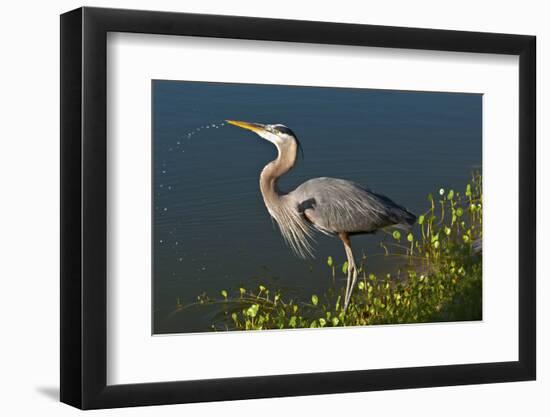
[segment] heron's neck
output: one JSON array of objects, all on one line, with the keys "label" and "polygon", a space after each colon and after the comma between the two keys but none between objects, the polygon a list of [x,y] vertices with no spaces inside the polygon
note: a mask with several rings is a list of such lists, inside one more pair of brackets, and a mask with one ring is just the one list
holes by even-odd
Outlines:
[{"label": "heron's neck", "polygon": [[278,157],[273,161],[266,165],[262,171],[260,177],[260,189],[266,205],[270,210],[271,203],[276,201],[280,198],[281,193],[277,185],[278,179],[293,168],[296,160],[297,150],[297,144],[291,144],[283,148],[277,146],[278,150]]}]

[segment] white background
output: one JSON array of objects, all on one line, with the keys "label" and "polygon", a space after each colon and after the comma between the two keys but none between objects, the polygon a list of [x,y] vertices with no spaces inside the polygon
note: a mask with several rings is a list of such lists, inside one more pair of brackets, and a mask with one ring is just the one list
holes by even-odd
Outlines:
[{"label": "white background", "polygon": [[[108,39],[108,243],[108,384],[116,384],[332,371],[508,361],[517,361],[517,302],[518,280],[517,267],[517,211],[518,191],[518,58],[513,56],[394,50],[374,48],[296,44],[238,40],[217,40],[129,34],[111,34]],[[427,91],[456,91],[483,94],[484,247],[483,322],[399,326],[271,332],[151,336],[151,191],[149,163],[151,159],[151,79],[174,79],[351,87],[369,87]],[[291,67],[258,68],[258,62],[293,62]],[[507,207],[506,218],[509,222],[508,240],[502,238],[503,207]],[[508,253],[507,262],[501,262],[502,253]],[[368,347],[368,354],[361,354],[361,347]],[[224,62],[223,72],[219,70],[218,62]]]},{"label": "white background", "polygon": [[[56,402],[58,390],[58,287],[59,257],[58,244],[59,176],[58,163],[59,89],[58,14],[82,4],[72,1],[59,1],[54,4],[26,2],[4,4],[2,16],[1,112],[2,144],[0,172],[3,199],[1,206],[1,277],[5,285],[0,296],[0,314],[3,329],[0,360],[2,402],[0,407],[5,415],[27,415],[31,413],[71,415],[77,411]],[[550,94],[548,84],[540,76],[548,66],[550,33],[543,2],[465,1],[447,4],[441,1],[345,2],[302,2],[290,1],[264,2],[235,0],[231,2],[203,0],[185,3],[178,1],[89,1],[87,5],[275,17],[410,26],[534,34],[538,36],[538,67],[539,171],[539,260],[549,251],[550,222],[540,214],[550,203],[548,191],[543,194],[543,185],[549,180],[550,168],[541,166],[541,161],[550,158],[549,148],[540,140],[548,130],[548,124],[540,117],[544,112],[544,101]],[[208,415],[273,415],[307,413],[333,416],[348,412],[387,414],[466,416],[471,415],[545,415],[550,408],[543,393],[550,391],[550,367],[544,353],[549,350],[550,327],[545,323],[550,313],[549,303],[543,304],[543,295],[550,291],[548,262],[540,262],[538,291],[539,333],[539,378],[536,382],[321,396],[300,398],[263,400],[104,411],[94,414],[159,415],[180,415],[184,413],[200,413]]]}]

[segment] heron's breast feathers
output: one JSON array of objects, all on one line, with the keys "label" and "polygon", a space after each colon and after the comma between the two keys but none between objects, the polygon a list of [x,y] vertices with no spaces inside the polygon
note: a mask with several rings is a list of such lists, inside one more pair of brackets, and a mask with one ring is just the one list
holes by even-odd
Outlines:
[{"label": "heron's breast feathers", "polygon": [[308,222],[304,216],[296,207],[295,203],[291,199],[287,199],[283,195],[275,205],[266,200],[266,205],[270,214],[275,220],[285,241],[295,253],[297,255],[302,258],[314,257],[312,244],[314,243],[313,229],[312,225]]}]

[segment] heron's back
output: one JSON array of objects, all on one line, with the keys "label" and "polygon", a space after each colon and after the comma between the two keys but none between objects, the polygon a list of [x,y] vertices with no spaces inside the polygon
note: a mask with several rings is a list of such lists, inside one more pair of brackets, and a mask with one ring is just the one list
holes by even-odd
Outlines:
[{"label": "heron's back", "polygon": [[416,216],[387,197],[373,192],[350,181],[339,179],[322,177],[309,180],[302,184],[293,191],[285,196],[316,228],[325,233],[337,233],[346,232],[351,234],[358,233],[371,233],[381,228],[393,225],[400,227],[410,227],[416,221]]}]

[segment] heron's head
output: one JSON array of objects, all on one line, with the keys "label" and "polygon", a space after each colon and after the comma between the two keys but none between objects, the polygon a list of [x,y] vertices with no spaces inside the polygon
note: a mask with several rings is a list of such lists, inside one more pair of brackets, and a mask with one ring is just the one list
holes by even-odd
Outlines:
[{"label": "heron's head", "polygon": [[299,142],[296,136],[292,130],[284,125],[280,124],[269,124],[251,123],[242,121],[226,120],[227,123],[252,131],[264,139],[274,144],[279,150],[284,149],[290,146],[296,146],[300,148]]}]

